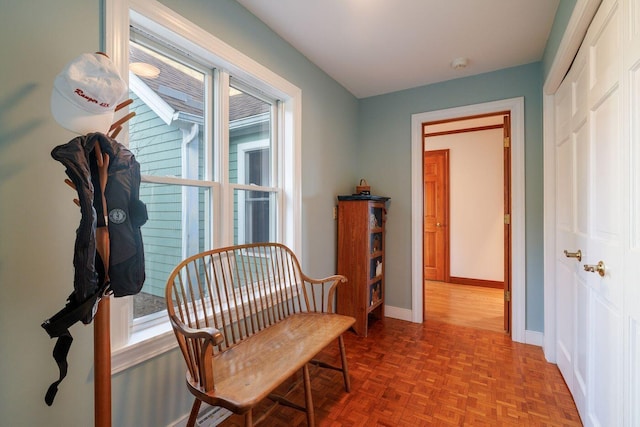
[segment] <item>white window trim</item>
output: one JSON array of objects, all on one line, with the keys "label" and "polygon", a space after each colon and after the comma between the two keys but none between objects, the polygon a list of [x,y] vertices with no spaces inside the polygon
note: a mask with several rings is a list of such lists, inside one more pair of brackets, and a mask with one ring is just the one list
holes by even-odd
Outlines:
[{"label": "white window trim", "polygon": [[147,105],[152,109],[154,113],[160,117],[163,122],[168,125],[172,122],[175,114],[175,110],[145,84],[143,83],[141,79],[131,72],[128,73],[129,81],[129,88]]},{"label": "white window trim", "polygon": [[[124,78],[128,79],[128,59],[129,27],[131,23],[168,39],[177,40],[183,48],[205,64],[213,64],[253,86],[266,89],[281,101],[281,125],[279,129],[281,154],[277,161],[280,168],[282,182],[278,183],[284,190],[282,197],[286,199],[279,219],[282,242],[300,256],[301,247],[301,90],[286,80],[155,0],[106,0],[104,15],[104,50],[110,57]],[[112,298],[111,311],[112,363],[112,374],[154,357],[176,346],[175,341],[168,322],[144,333],[130,335],[130,324],[133,317],[132,298]],[[213,139],[221,139],[229,131],[222,126],[214,129]],[[120,134],[119,141],[128,145],[128,128]],[[228,163],[228,153],[223,152],[219,159]],[[214,114],[225,114],[220,108]],[[214,198],[226,196],[215,194]]]}]

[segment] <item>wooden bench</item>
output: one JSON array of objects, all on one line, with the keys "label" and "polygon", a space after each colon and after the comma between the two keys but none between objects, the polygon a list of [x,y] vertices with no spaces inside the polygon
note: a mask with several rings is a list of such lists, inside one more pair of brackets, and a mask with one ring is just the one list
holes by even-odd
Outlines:
[{"label": "wooden bench", "polygon": [[[310,278],[302,273],[298,260],[288,247],[273,243],[261,243],[223,248],[200,253],[181,262],[170,275],[166,287],[167,309],[174,332],[187,365],[186,385],[195,398],[187,426],[194,426],[202,402],[215,406],[219,406],[244,416],[246,427],[254,424],[252,408],[265,398],[305,412],[309,426],[315,425],[308,363],[341,371],[346,392],[350,391],[350,385],[344,344],[342,334],[354,324],[354,318],[333,313],[337,284],[347,281],[344,276],[335,275],[319,280]],[[301,370],[304,387],[305,406],[297,405],[284,396],[275,394],[274,390]],[[315,356],[335,339],[339,344],[342,365],[338,367],[314,360]]]}]

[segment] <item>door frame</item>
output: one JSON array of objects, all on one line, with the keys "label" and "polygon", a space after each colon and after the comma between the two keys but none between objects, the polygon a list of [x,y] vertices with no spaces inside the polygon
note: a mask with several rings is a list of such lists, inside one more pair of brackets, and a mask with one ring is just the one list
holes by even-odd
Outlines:
[{"label": "door frame", "polygon": [[525,293],[525,201],[524,152],[525,148],[524,131],[524,96],[509,99],[428,112],[412,114],[412,148],[411,152],[412,230],[411,254],[412,274],[412,322],[423,323],[423,276],[422,272],[423,248],[422,228],[423,212],[422,175],[423,148],[422,139],[422,123],[468,116],[480,115],[500,111],[509,111],[511,116],[511,174],[512,196],[511,204],[512,270],[512,286],[511,301],[512,305],[511,336],[513,341],[541,345],[537,334],[531,334],[528,338],[525,329],[526,302]]}]

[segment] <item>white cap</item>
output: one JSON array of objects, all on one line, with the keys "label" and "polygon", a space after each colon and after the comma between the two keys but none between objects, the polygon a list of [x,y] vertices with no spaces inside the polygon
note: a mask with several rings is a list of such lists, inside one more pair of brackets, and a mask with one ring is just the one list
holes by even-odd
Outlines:
[{"label": "white cap", "polygon": [[99,53],[91,54],[86,53],[81,55],[66,65],[62,72],[55,79],[51,99],[51,109],[54,119],[64,128],[78,134],[82,135],[93,132],[107,133],[114,120],[114,111],[119,102],[127,95],[127,86],[110,59],[105,55]]}]

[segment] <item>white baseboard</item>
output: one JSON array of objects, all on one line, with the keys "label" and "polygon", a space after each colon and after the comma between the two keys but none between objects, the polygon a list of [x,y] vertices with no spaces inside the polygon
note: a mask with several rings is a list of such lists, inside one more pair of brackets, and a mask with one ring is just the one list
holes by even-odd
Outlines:
[{"label": "white baseboard", "polygon": [[[407,321],[413,321],[413,314],[412,310],[386,305],[385,306],[385,316],[391,318]],[[544,342],[544,333],[536,331],[525,330],[525,338],[524,343],[537,346],[542,347]]]},{"label": "white baseboard", "polygon": [[542,347],[544,342],[544,334],[541,332],[526,330],[525,333],[525,343]]},{"label": "white baseboard", "polygon": [[[196,423],[196,427],[214,427],[224,420],[232,415],[232,412],[220,407],[215,407],[203,404],[198,416]],[[177,421],[169,425],[169,427],[185,427],[190,414],[186,414]]]},{"label": "white baseboard", "polygon": [[396,319],[408,321],[412,322],[412,310],[386,305],[385,305],[384,309],[385,313],[385,317],[388,317]]}]

